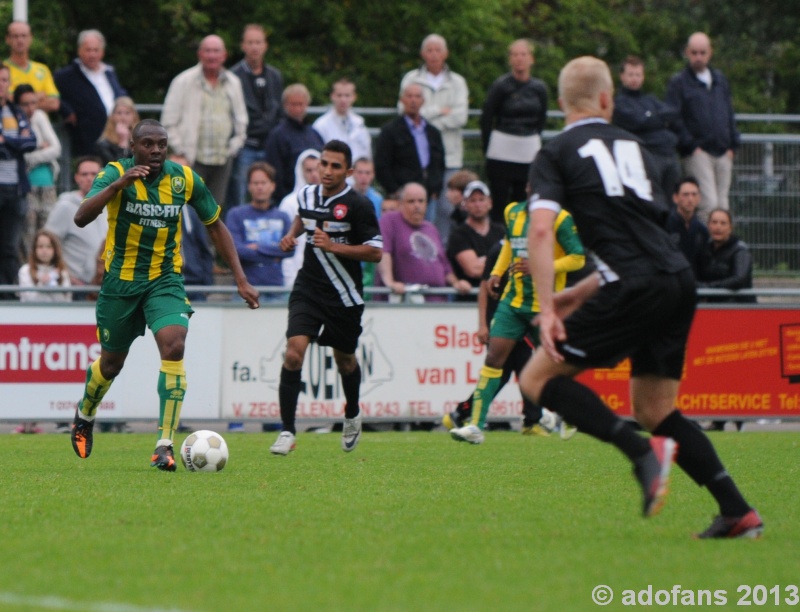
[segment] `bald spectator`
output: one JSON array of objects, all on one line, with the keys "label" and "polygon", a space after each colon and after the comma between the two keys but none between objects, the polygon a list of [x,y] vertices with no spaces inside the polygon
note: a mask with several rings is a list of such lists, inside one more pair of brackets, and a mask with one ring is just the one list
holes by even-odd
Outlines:
[{"label": "bald spectator", "polygon": [[103,131],[108,117],[112,112],[116,98],[127,95],[127,91],[121,86],[113,67],[103,62],[106,45],[105,37],[97,30],[83,30],[78,37],[78,56],[72,63],[56,72],[53,78],[61,96],[62,113],[65,117],[71,142],[71,152],[73,156],[89,155],[95,151],[95,146]]},{"label": "bald spectator", "polygon": [[[234,159],[244,145],[248,120],[241,84],[237,76],[224,68],[227,52],[223,41],[218,35],[208,35],[201,42],[198,49],[199,63],[176,76],[171,83],[163,105],[161,122],[167,130],[173,161],[190,166],[202,177],[214,198],[222,206],[225,202],[225,194]],[[231,206],[239,203],[226,203]]]},{"label": "bald spectator", "polygon": [[428,219],[434,222],[446,243],[450,225],[449,218],[451,211],[445,197],[445,184],[452,174],[463,167],[463,127],[467,124],[469,90],[464,78],[451,70],[446,63],[449,53],[446,41],[441,35],[433,33],[426,36],[421,45],[420,54],[423,64],[420,68],[410,71],[403,77],[400,87],[401,92],[411,83],[419,84],[423,88],[424,103],[420,112],[423,118],[439,130],[442,136],[445,152],[445,170],[442,183],[435,186],[434,192],[439,194],[439,202],[431,202],[427,213]]},{"label": "bald spectator", "polygon": [[444,159],[444,146],[440,132],[430,123],[425,120],[420,111],[424,102],[423,86],[412,82],[403,89],[400,100],[404,113],[383,126],[376,141],[375,154],[375,170],[378,181],[388,195],[395,196],[405,184],[412,182],[422,184],[432,200],[437,199],[442,189],[445,164]]},{"label": "bald spectator", "polygon": [[694,176],[698,180],[702,197],[698,214],[701,220],[706,222],[709,211],[718,207],[729,210],[728,196],[731,180],[734,154],[740,143],[740,134],[736,128],[730,86],[722,73],[709,65],[713,52],[710,39],[705,33],[697,32],[689,37],[685,51],[687,62],[685,69],[671,78],[667,89],[666,102],[678,110],[680,117],[678,151],[681,156],[685,174]]},{"label": "bald spectator", "polygon": [[24,82],[31,85],[37,94],[39,108],[49,113],[58,111],[60,107],[60,99],[59,92],[54,82],[50,69],[44,64],[30,60],[29,53],[33,38],[29,23],[14,21],[9,24],[7,31],[6,42],[10,51],[10,57],[3,62],[9,67],[11,80],[8,94],[13,94],[16,87]]},{"label": "bald spectator", "polygon": [[296,83],[287,86],[282,95],[284,117],[272,131],[266,145],[266,160],[276,171],[277,178],[274,198],[281,199],[295,191],[295,165],[301,153],[307,149],[321,150],[324,145],[322,137],[309,125],[305,123],[308,107],[311,101],[311,96],[305,85]]},{"label": "bald spectator", "polygon": [[[468,293],[472,287],[468,281],[458,279],[450,266],[437,229],[433,224],[425,220],[428,199],[425,187],[417,183],[409,183],[402,188],[398,210],[384,213],[380,221],[381,234],[383,238],[383,256],[378,265],[379,278],[378,285],[389,287],[394,295],[403,296],[407,290],[407,285],[421,285],[433,288],[450,286],[462,294]],[[448,301],[446,296],[431,295],[424,299],[428,302]]]}]

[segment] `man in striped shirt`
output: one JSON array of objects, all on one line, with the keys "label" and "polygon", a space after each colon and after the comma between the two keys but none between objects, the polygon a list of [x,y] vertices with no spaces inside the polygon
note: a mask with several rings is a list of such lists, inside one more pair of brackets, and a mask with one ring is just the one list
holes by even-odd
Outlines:
[{"label": "man in striped shirt", "polygon": [[361,262],[379,262],[382,256],[382,238],[372,203],[346,183],[346,178],[353,174],[351,148],[344,141],[332,140],[323,147],[320,160],[321,185],[308,185],[298,192],[299,209],[288,234],[281,239],[280,248],[287,252],[297,247],[297,237],[304,233],[307,237],[304,259],[290,295],[286,350],[279,385],[279,400],[283,431],[269,450],[275,455],[286,455],[295,448],[295,419],[298,398],[302,387],[301,372],[306,350],[313,339],[323,346],[331,346],[346,400],[342,447],[345,452],[353,451],[360,440],[361,422],[359,399],[361,372],[355,354],[362,328],[361,321],[364,306]]},{"label": "man in striped shirt", "polygon": [[218,252],[232,270],[240,294],[251,309],[258,308],[258,293],[246,280],[229,231],[220,219],[220,208],[199,176],[190,168],[166,159],[168,140],[166,129],[155,120],[145,119],[134,127],[131,144],[133,157],[109,163],[99,175],[75,215],[75,223],[81,228],[93,221],[107,206],[109,228],[104,250],[105,274],[96,307],[97,327],[101,348],[100,357],[88,368],[84,394],[77,408],[71,436],[73,448],[80,458],[87,458],[92,450],[94,420],[99,404],[123,366],[132,342],[149,327],[154,335],[162,360],[157,384],[160,401],[159,436],[150,465],[165,471],[176,471],[172,439],[177,428],[186,387],[183,359],[189,319],[193,311],[185,293],[181,272],[183,264],[180,247],[183,206],[193,206],[207,229]]}]

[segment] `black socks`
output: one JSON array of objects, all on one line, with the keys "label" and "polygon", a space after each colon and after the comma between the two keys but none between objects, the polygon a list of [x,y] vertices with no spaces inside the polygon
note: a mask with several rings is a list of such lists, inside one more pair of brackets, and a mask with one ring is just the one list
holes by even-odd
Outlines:
[{"label": "black socks", "polygon": [[582,432],[606,442],[612,443],[632,460],[642,456],[651,449],[647,439],[639,435],[633,427],[615,415],[592,390],[566,376],[558,376],[548,381],[543,388],[539,399],[541,404],[560,414],[562,418]]},{"label": "black socks", "polygon": [[295,417],[297,409],[297,402],[302,385],[301,378],[301,370],[292,371],[282,367],[280,376],[279,391],[279,401],[282,424],[282,430],[296,434],[295,421]]}]

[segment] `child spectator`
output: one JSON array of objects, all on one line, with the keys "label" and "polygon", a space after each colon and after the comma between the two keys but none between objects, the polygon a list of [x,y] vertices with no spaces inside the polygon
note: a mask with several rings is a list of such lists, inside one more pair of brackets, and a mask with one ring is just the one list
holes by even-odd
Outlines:
[{"label": "child spectator", "polygon": [[[24,264],[19,271],[19,288],[44,287],[71,287],[70,280],[61,252],[60,244],[56,236],[45,230],[39,230],[35,236],[28,263]],[[20,291],[20,302],[66,302],[71,301],[71,293],[28,291]],[[34,422],[26,422],[14,429],[14,433],[41,433],[41,429]]]},{"label": "child spectator", "polygon": [[[55,235],[45,230],[38,230],[35,236],[33,247],[28,262],[19,269],[19,288],[42,287],[70,287],[71,283],[65,262],[62,255],[60,243]],[[63,292],[20,291],[20,302],[71,302],[71,293]]]}]

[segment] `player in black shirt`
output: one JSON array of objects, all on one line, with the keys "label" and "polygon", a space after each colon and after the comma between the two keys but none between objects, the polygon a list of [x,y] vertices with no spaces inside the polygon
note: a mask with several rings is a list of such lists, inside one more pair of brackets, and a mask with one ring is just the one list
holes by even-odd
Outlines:
[{"label": "player in black shirt", "polygon": [[286,350],[279,385],[279,400],[283,430],[269,450],[274,454],[286,455],[295,448],[295,417],[301,385],[301,370],[308,344],[313,340],[332,348],[346,399],[342,444],[343,451],[349,452],[355,449],[361,435],[361,419],[359,407],[359,392],[361,373],[355,354],[361,330],[361,319],[364,308],[361,261],[378,262],[382,255],[382,238],[372,203],[352,189],[345,181],[352,173],[352,155],[349,146],[342,141],[332,140],[323,147],[320,161],[321,185],[308,185],[298,193],[299,209],[288,234],[281,241],[280,246],[285,252],[294,249],[297,243],[296,238],[305,231],[307,238],[303,262],[290,295]]},{"label": "player in black shirt", "polygon": [[[720,514],[700,538],[758,537],[764,528],[758,513],[747,504],[704,433],[675,408],[686,348],[697,299],[693,275],[689,265],[662,226],[668,210],[660,190],[654,193],[652,162],[635,136],[609,124],[613,109],[613,86],[608,65],[594,57],[581,57],[566,64],[559,77],[559,101],[566,115],[567,130],[542,148],[532,166],[529,237],[530,268],[540,297],[540,347],[521,375],[521,390],[534,401],[551,408],[582,431],[618,447],[634,463],[634,472],[644,492],[644,516],[651,516],[660,509],[666,490],[672,458],[701,486],[706,486],[719,504]],[[597,271],[572,288],[553,296],[553,222],[562,206],[574,216],[582,243],[596,256]],[[631,395],[634,418],[654,436],[644,439],[631,426],[617,417],[595,393],[572,378],[587,367],[609,367],[626,357],[631,359]]]}]

